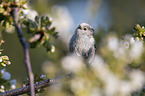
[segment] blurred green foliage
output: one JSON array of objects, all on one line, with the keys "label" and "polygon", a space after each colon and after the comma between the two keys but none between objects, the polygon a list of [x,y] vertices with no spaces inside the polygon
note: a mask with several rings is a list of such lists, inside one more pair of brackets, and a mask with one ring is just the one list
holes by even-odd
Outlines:
[{"label": "blurred green foliage", "polygon": [[[11,80],[11,74],[8,72],[7,72],[5,68],[4,69],[0,69],[0,93],[7,91],[11,89],[15,89],[16,87],[16,80]],[[6,55],[2,55],[2,53],[3,49],[0,49],[0,64],[2,68],[7,66],[8,65],[12,64],[11,63],[8,56]],[[4,42],[3,40],[0,40],[0,48],[3,48],[1,47]]]},{"label": "blurred green foliage", "polygon": [[[3,49],[1,49],[0,50],[0,62],[1,66],[5,67],[6,66],[11,64],[10,60],[9,62],[9,57],[5,55],[3,57],[2,53]],[[2,39],[0,42],[0,48],[1,48],[1,46],[4,42]]]},{"label": "blurred green foliage", "polygon": [[35,21],[30,20],[32,19],[27,19],[27,18],[23,20],[23,24],[25,25],[28,30],[28,33],[33,35],[32,36],[29,40],[31,49],[32,48],[34,48],[38,46],[43,45],[47,50],[47,52],[54,52],[55,50],[54,44],[53,46],[50,42],[54,39],[58,37],[58,32],[55,32],[55,27],[51,27],[52,20],[51,22],[48,16],[42,16],[40,17],[36,16],[35,19]]},{"label": "blurred green foliage", "polygon": [[[4,28],[8,28],[12,27],[13,22],[11,14],[12,8],[17,7],[17,8],[26,9],[26,7],[24,6],[27,2],[27,0],[18,0],[20,1],[14,0],[1,0],[0,3],[0,21],[2,25]],[[19,14],[20,12],[22,16],[22,12],[20,9]],[[16,17],[19,18],[21,17]]]}]

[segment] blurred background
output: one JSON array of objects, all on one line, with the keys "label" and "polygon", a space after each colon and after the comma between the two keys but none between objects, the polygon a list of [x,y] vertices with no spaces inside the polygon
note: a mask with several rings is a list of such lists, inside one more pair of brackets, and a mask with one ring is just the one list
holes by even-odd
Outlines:
[{"label": "blurred background", "polygon": [[[129,96],[129,93],[133,92],[140,91],[145,83],[145,59],[144,45],[140,42],[136,43],[133,38],[133,31],[135,24],[145,25],[145,0],[29,0],[28,5],[27,4],[29,10],[25,11],[29,18],[33,19],[37,15],[47,15],[52,18],[53,26],[56,26],[56,29],[59,33],[59,38],[53,42],[56,47],[56,52],[49,54],[46,51],[46,49],[40,46],[40,47],[34,49],[30,49],[30,56],[33,72],[38,75],[45,74],[47,78],[51,78],[69,73],[72,71],[79,76],[67,84],[59,84],[53,87],[47,88],[45,92],[40,96],[46,96],[50,95],[57,96]],[[68,44],[71,37],[75,29],[79,24],[84,22],[90,24],[95,30],[94,36],[96,41],[97,50],[96,51],[96,56],[92,66],[94,66],[93,73],[89,72],[75,71],[78,70],[82,70],[82,62],[78,61],[73,61],[74,60],[73,56],[72,59],[68,53]],[[22,47],[17,37],[17,34],[14,29],[3,33],[3,37],[5,42],[3,45],[3,54],[8,55],[10,59],[12,64],[6,68],[11,73],[11,77],[17,80],[17,87],[20,87],[26,77],[26,69],[24,64],[23,51]],[[69,60],[76,63],[69,66]],[[27,41],[29,38],[28,34],[25,34]],[[25,33],[26,29],[23,29]],[[70,70],[74,68],[75,70]],[[134,96],[139,96],[138,94]]]}]

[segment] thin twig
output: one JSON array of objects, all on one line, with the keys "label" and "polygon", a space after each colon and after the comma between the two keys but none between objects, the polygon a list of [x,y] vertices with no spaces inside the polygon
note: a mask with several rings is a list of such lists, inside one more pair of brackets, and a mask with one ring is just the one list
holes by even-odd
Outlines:
[{"label": "thin twig", "polygon": [[[35,90],[39,90],[39,89],[54,85],[61,81],[63,79],[70,79],[72,76],[72,74],[68,74],[63,76],[62,76],[51,79],[50,79],[36,83],[34,84]],[[12,90],[1,93],[0,92],[0,96],[15,96],[25,94],[25,93],[29,93],[30,91],[30,85],[27,85],[29,86],[19,88]]]},{"label": "thin twig", "polygon": [[17,6],[15,9],[15,7],[13,8],[12,9],[11,15],[12,15],[15,27],[16,28],[19,39],[22,45],[24,50],[25,57],[24,61],[25,59],[25,63],[27,71],[27,72],[30,82],[31,96],[35,96],[34,83],[34,78],[31,67],[29,54],[28,43],[26,41],[21,28],[21,24],[19,23],[18,22],[19,15]]}]

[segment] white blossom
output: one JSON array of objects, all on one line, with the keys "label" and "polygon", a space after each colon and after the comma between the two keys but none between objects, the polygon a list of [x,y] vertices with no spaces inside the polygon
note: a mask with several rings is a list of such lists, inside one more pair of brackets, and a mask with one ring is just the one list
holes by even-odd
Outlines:
[{"label": "white blossom", "polygon": [[142,71],[138,70],[133,70],[130,74],[131,83],[132,89],[133,90],[135,90],[142,87],[143,85],[144,82],[145,84],[145,75]]},{"label": "white blossom", "polygon": [[5,68],[0,71],[2,75],[3,74],[4,74],[6,70]]},{"label": "white blossom", "polygon": [[23,17],[28,16],[26,17],[34,21],[35,20],[35,16],[39,15],[38,14],[37,11],[29,9],[22,9],[23,13],[23,16],[20,18],[25,18]]},{"label": "white blossom", "polygon": [[120,82],[119,86],[119,90],[122,96],[129,96],[131,91],[131,86],[129,82],[130,81],[125,81],[125,80],[121,82]]},{"label": "white blossom", "polygon": [[119,42],[117,38],[115,37],[110,37],[108,41],[108,48],[113,51],[116,51],[117,50],[119,46]]},{"label": "white blossom", "polygon": [[14,79],[10,81],[11,86],[12,84],[15,85],[16,85],[16,80]]},{"label": "white blossom", "polygon": [[53,21],[52,25],[55,26],[56,26],[57,29],[55,30],[58,31],[59,33],[61,34],[59,34],[61,39],[65,41],[67,44],[68,42],[68,41],[72,27],[73,27],[73,20],[67,8],[63,6],[56,5],[52,7],[52,13],[53,17],[52,15],[54,21]]},{"label": "white blossom", "polygon": [[5,88],[4,85],[1,85],[1,89],[4,89]]},{"label": "white blossom", "polygon": [[142,42],[134,42],[132,45],[130,53],[130,55],[134,60],[134,58],[138,58],[142,55],[143,51],[143,46]]},{"label": "white blossom", "polygon": [[5,90],[4,89],[0,89],[0,92],[5,92]]},{"label": "white blossom", "polygon": [[16,85],[12,84],[11,87],[11,89],[15,89],[16,87]]},{"label": "white blossom", "polygon": [[130,43],[134,43],[135,42],[134,37],[131,37],[130,39]]},{"label": "white blossom", "polygon": [[62,66],[66,71],[79,72],[83,67],[83,65],[82,58],[77,57],[79,56],[74,55],[70,55],[65,57],[62,59]]},{"label": "white blossom", "polygon": [[0,62],[2,62],[3,61],[1,56],[0,58]]},{"label": "white blossom", "polygon": [[11,78],[11,74],[8,72],[4,72],[4,74],[2,76],[3,79],[8,80]]}]

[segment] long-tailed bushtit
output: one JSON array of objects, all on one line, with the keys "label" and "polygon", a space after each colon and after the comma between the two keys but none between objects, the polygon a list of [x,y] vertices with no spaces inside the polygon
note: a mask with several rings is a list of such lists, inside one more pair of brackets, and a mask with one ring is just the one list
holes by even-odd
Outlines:
[{"label": "long-tailed bushtit", "polygon": [[76,29],[73,35],[70,40],[69,47],[69,51],[77,55],[78,56],[82,56],[85,61],[89,64],[93,61],[95,54],[95,41],[93,36],[94,30],[89,24],[85,23],[81,23]]}]

